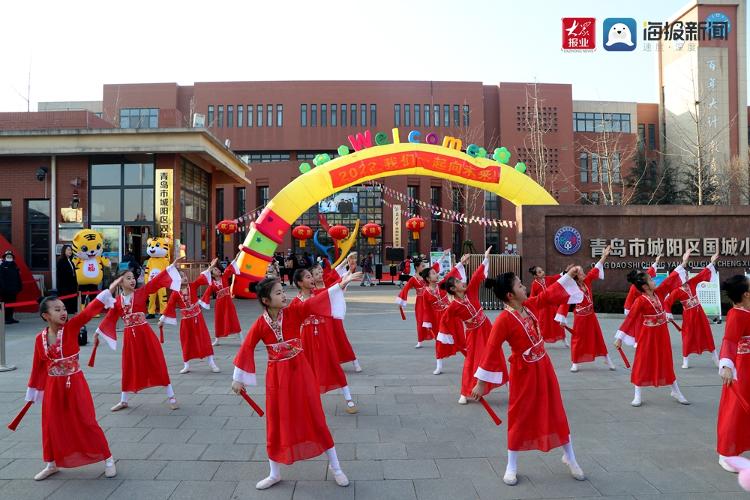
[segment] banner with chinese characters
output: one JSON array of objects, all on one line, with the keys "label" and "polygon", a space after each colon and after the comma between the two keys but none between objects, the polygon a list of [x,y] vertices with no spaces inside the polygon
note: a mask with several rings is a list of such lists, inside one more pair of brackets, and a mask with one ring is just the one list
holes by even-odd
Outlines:
[{"label": "banner with chinese characters", "polygon": [[604,238],[589,238],[590,256],[597,259],[601,256],[603,251],[609,244],[613,247],[609,258],[654,258],[658,255],[668,258],[680,257],[689,249],[692,257],[709,257],[715,254],[718,250],[722,258],[750,256],[750,237],[741,238],[733,237],[711,237],[707,238],[631,238],[627,239],[617,238],[608,239]]},{"label": "banner with chinese characters", "polygon": [[173,169],[156,169],[156,177],[155,202],[157,222],[156,234],[162,237],[173,238],[173,233],[174,218],[173,209],[173,195],[174,191],[173,182]]},{"label": "banner with chinese characters", "polygon": [[[699,283],[696,290],[696,294],[706,315],[710,317],[721,317],[721,296],[719,275],[718,272],[714,274],[714,280]],[[692,278],[699,273],[689,273],[689,278]]]},{"label": "banner with chinese characters", "polygon": [[393,218],[392,227],[393,247],[401,247],[401,234],[402,230],[401,211],[401,205],[393,205]]}]

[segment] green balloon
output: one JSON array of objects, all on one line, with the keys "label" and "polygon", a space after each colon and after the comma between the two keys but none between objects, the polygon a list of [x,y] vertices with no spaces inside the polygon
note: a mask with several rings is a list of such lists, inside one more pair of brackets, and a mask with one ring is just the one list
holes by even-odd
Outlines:
[{"label": "green balloon", "polygon": [[348,155],[350,151],[348,147],[345,145],[340,145],[337,150],[339,156],[343,156]]},{"label": "green balloon", "polygon": [[388,144],[388,136],[386,133],[382,132],[378,132],[375,136],[375,144],[379,146],[385,145]]},{"label": "green balloon", "polygon": [[305,162],[300,165],[299,168],[300,173],[304,174],[305,173],[309,172],[311,169],[311,167],[309,163]]},{"label": "green balloon", "polygon": [[467,148],[466,149],[466,154],[473,157],[477,157],[479,152],[481,148],[475,144],[469,144]]},{"label": "green balloon", "polygon": [[317,167],[322,165],[331,160],[330,155],[326,153],[322,153],[324,154],[317,154],[313,160],[313,164]]},{"label": "green balloon", "polygon": [[477,157],[484,158],[486,158],[487,154],[487,150],[485,148],[481,147],[480,147],[477,154]]},{"label": "green balloon", "polygon": [[506,147],[501,147],[495,149],[493,153],[493,159],[501,163],[506,163],[511,159],[511,154]]},{"label": "green balloon", "polygon": [[514,169],[521,173],[525,173],[527,169],[527,166],[522,162],[517,162]]}]

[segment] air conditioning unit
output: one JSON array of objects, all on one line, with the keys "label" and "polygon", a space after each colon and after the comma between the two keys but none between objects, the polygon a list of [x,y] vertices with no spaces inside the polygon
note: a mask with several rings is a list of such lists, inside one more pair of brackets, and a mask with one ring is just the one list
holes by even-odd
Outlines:
[{"label": "air conditioning unit", "polygon": [[205,128],[206,116],[203,114],[196,113],[193,115],[192,126],[194,128]]}]

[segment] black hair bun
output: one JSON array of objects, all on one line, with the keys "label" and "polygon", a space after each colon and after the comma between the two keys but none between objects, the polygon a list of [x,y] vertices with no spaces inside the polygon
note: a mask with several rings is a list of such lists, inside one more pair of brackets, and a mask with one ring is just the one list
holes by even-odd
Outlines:
[{"label": "black hair bun", "polygon": [[627,281],[632,284],[635,284],[639,274],[639,270],[632,270],[628,273],[627,277]]},{"label": "black hair bun", "polygon": [[250,283],[248,288],[250,293],[255,294],[257,294],[257,286],[259,282],[254,282]]},{"label": "black hair bun", "polygon": [[498,282],[495,278],[489,278],[485,280],[484,284],[486,289],[494,289]]}]

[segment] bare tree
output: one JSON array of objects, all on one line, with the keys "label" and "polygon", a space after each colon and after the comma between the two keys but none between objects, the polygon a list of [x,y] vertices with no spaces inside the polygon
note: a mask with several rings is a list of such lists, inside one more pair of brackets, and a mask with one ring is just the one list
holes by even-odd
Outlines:
[{"label": "bare tree", "polygon": [[524,139],[524,154],[520,155],[527,164],[527,174],[546,190],[551,192],[557,178],[557,172],[550,168],[550,152],[545,143],[546,135],[556,131],[557,127],[556,119],[545,105],[545,100],[540,94],[538,86],[535,82],[526,86],[526,97],[525,108],[522,112],[524,129],[528,133]]},{"label": "bare tree", "polygon": [[639,177],[626,179],[622,170],[622,165],[628,165],[637,158],[638,151],[637,145],[632,143],[631,134],[616,131],[612,131],[612,124],[603,120],[601,124],[596,124],[597,131],[593,135],[584,137],[576,146],[576,151],[587,154],[591,161],[591,183],[595,184],[602,204],[609,205],[629,205],[633,199],[637,186],[644,181],[649,171],[645,167]]}]

